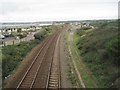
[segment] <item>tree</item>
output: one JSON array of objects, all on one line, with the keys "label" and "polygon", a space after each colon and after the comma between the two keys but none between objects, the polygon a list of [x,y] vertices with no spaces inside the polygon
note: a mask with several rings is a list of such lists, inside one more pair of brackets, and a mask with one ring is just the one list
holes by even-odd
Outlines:
[{"label": "tree", "polygon": [[23,30],[20,28],[18,28],[17,31],[19,33]]}]

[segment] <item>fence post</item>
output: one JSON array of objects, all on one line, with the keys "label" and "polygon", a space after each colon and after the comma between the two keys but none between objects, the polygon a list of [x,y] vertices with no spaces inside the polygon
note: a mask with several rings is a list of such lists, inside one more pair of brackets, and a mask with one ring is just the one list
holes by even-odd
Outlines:
[{"label": "fence post", "polygon": [[13,41],[13,46],[14,44],[14,39]]},{"label": "fence post", "polygon": [[2,42],[2,46],[4,44],[3,40]]},{"label": "fence post", "polygon": [[19,43],[21,43],[21,39],[19,39]]},{"label": "fence post", "polygon": [[4,41],[4,47],[6,45]]}]

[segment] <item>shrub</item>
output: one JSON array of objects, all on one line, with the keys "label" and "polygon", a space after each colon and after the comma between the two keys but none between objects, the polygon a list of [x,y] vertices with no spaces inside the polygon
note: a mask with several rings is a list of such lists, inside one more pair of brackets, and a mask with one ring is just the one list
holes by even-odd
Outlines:
[{"label": "shrub", "polygon": [[18,28],[17,31],[19,33],[23,30],[20,28]]},{"label": "shrub", "polygon": [[46,37],[47,33],[47,32],[48,31],[44,30],[39,32],[34,35],[35,39],[37,39],[41,41]]},{"label": "shrub", "polygon": [[5,77],[6,77],[10,74],[11,74],[12,71],[15,70],[15,69],[18,65],[23,59],[28,52],[37,44],[33,42],[23,42],[17,45],[14,45],[10,46],[12,45],[4,46],[2,49],[2,78],[4,81]]},{"label": "shrub", "polygon": [[[80,38],[76,45],[77,45],[78,49],[79,49],[80,53],[83,57],[83,60],[90,69],[92,72],[97,82],[100,87],[111,87],[112,83],[114,83],[114,82],[118,77],[116,73],[119,73],[118,68],[119,68],[118,65],[120,65],[120,56],[118,55],[120,52],[120,35],[118,38],[118,24],[117,20],[106,21],[104,20],[102,21],[93,21],[91,25],[92,25],[98,28],[96,28],[90,32],[84,32],[87,30],[78,30],[77,33],[78,37]],[[85,35],[84,37],[80,37],[83,35]]]},{"label": "shrub", "polygon": [[114,39],[107,43],[106,48],[106,49],[109,53],[109,56],[113,59],[113,63],[118,64],[116,65],[120,65],[120,55],[119,57],[120,50],[119,48],[120,44],[120,37],[115,39]]}]

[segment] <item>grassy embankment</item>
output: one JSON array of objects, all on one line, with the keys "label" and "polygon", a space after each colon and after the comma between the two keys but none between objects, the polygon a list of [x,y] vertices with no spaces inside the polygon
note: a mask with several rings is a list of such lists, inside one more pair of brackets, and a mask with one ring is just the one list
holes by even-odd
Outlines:
[{"label": "grassy embankment", "polygon": [[35,40],[28,42],[22,42],[19,44],[14,45],[10,45],[2,47],[2,79],[5,80],[5,76],[6,77],[11,74],[14,73],[14,72],[23,59],[24,59],[28,52],[38,44],[46,37],[52,33],[52,29],[51,29],[48,27],[44,27],[42,31],[41,31],[36,34],[35,35]]},{"label": "grassy embankment", "polygon": [[[70,67],[71,73],[69,73],[69,77],[71,77],[69,79],[73,82],[74,81],[73,85],[74,84],[76,83],[80,86],[78,87],[81,87],[81,83],[79,79],[78,80],[78,76],[75,69],[75,65],[76,65],[77,68],[81,76],[83,83],[84,84],[86,88],[93,88],[98,86],[96,85],[91,74],[84,64],[81,58],[78,54],[77,50],[77,46],[73,43],[70,43],[72,44],[68,44],[70,45],[71,54],[70,58],[71,56],[71,63],[73,58],[74,62],[76,63],[74,64],[73,63]],[[66,36],[69,37],[70,35],[71,39],[69,42],[73,42],[73,35],[69,33],[72,33],[67,31],[66,32]],[[78,37],[75,37],[74,40],[77,41],[78,39]],[[68,41],[68,38],[67,39]]]},{"label": "grassy embankment", "polygon": [[[120,70],[119,64],[120,66],[120,58],[118,54],[120,51],[119,52],[118,47],[120,44],[120,40],[118,36],[118,22],[116,21],[95,21],[90,24],[94,25],[96,28],[93,30],[78,30],[74,35],[74,42],[77,52],[78,50],[79,56],[82,56],[82,60],[91,71],[93,73],[91,73],[93,77],[97,83],[98,87],[116,87],[117,85],[116,80],[120,77],[119,75],[120,71],[117,70]],[[83,75],[83,80],[85,79]],[[80,62],[79,60],[78,62]],[[80,69],[80,66],[79,67]],[[87,76],[87,73],[86,74]]]}]

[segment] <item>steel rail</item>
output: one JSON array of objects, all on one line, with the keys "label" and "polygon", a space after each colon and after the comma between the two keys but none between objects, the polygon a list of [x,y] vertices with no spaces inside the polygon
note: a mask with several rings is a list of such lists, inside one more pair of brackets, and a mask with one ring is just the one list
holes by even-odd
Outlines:
[{"label": "steel rail", "polygon": [[[54,58],[52,56],[52,60],[50,64],[48,76],[46,87],[46,89],[51,88],[49,86],[51,73],[53,68],[53,60]],[[58,53],[59,57],[58,55],[59,59],[58,57],[59,60],[57,61],[58,65],[57,70],[58,68],[58,74],[57,72],[58,76],[58,89],[60,89],[60,53]],[[59,40],[60,36],[61,35],[59,35],[57,40],[58,40]],[[54,50],[55,52],[55,48],[54,46]],[[54,57],[54,53],[53,51],[53,55]],[[60,52],[60,51],[61,50],[57,51]],[[58,45],[60,46],[59,43]],[[56,44],[57,42],[56,40]],[[60,48],[59,47],[59,49],[60,49]],[[54,89],[54,88],[53,87],[53,89]]]},{"label": "steel rail", "polygon": [[[41,48],[37,54],[29,67],[24,75],[22,79],[18,85],[16,89],[17,90],[19,89],[22,83],[31,69],[38,57],[43,49],[49,41],[50,39],[53,40],[50,38],[49,38],[42,44]],[[38,75],[35,74],[34,80],[35,78],[35,77]],[[32,84],[33,86],[33,81]],[[47,50],[46,51],[47,53]],[[38,70],[37,69],[37,71],[38,71]],[[30,86],[30,88],[31,88],[31,87]]]},{"label": "steel rail", "polygon": [[[44,55],[43,56],[41,61],[37,69],[37,71],[35,75],[35,77],[31,85],[31,89],[34,84],[37,76],[40,68],[44,59],[47,52],[48,48],[50,48],[50,44],[49,46],[48,45],[47,49]],[[52,40],[53,41],[55,36],[54,35],[53,40],[52,38],[50,43],[51,45],[52,44]]]}]

